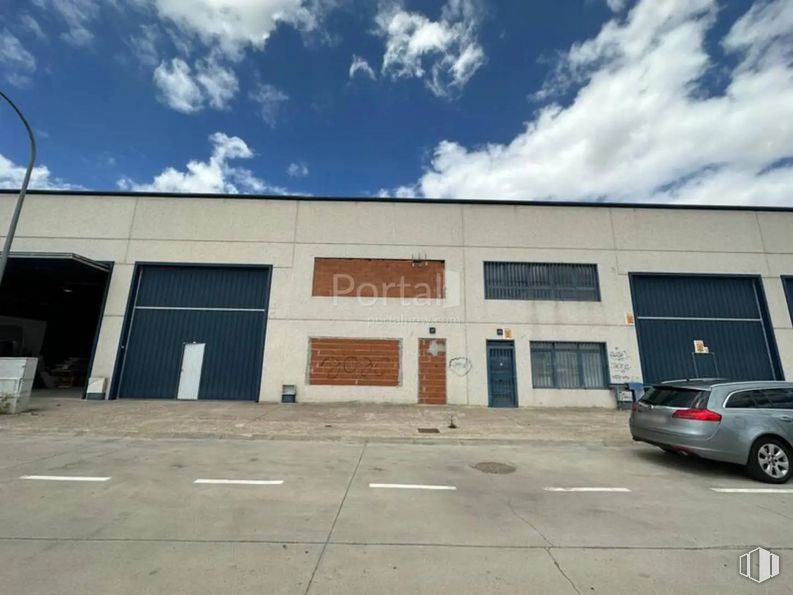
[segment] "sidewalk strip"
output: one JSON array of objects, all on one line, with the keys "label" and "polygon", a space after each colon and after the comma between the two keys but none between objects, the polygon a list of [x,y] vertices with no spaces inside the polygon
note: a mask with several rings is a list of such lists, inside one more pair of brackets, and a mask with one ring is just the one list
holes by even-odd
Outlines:
[{"label": "sidewalk strip", "polygon": [[196,479],[193,484],[223,485],[281,485],[285,482],[282,480],[251,480],[229,479]]},{"label": "sidewalk strip", "polygon": [[407,489],[430,490],[457,490],[456,486],[444,485],[411,484],[401,484],[379,483],[370,483],[368,487],[376,489]]},{"label": "sidewalk strip", "polygon": [[746,493],[769,494],[793,494],[793,488],[710,488],[712,491],[720,493]]},{"label": "sidewalk strip", "polygon": [[20,477],[20,479],[31,480],[62,481],[87,482],[104,482],[110,480],[111,477],[78,476],[65,476],[43,475],[25,475]]},{"label": "sidewalk strip", "polygon": [[547,487],[543,490],[550,492],[630,492],[630,489],[622,487],[573,487],[569,488],[557,487]]}]

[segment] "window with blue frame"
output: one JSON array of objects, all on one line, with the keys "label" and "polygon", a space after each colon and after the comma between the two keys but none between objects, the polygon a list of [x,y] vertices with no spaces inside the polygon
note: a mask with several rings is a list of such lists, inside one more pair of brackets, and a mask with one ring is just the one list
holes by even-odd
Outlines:
[{"label": "window with blue frame", "polygon": [[534,388],[579,389],[599,389],[608,388],[609,376],[606,355],[606,347],[604,343],[578,342],[531,342],[531,359],[533,383]]},{"label": "window with blue frame", "polygon": [[485,299],[528,300],[584,301],[600,301],[599,283],[596,264],[544,263],[501,262],[484,262]]}]

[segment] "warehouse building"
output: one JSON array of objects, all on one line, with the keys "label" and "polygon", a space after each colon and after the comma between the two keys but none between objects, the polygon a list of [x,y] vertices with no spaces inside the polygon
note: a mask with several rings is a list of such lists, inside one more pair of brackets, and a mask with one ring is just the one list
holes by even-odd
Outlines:
[{"label": "warehouse building", "polygon": [[[111,398],[178,399],[224,399],[277,402],[294,392],[301,402],[359,401],[494,406],[614,406],[613,385],[656,382],[676,378],[716,376],[743,379],[784,379],[793,375],[793,210],[437,200],[325,199],[281,197],[197,196],[77,192],[34,192],[27,198],[0,296],[0,355],[39,357],[38,387],[86,387],[90,378],[101,379],[90,388]],[[17,193],[0,193],[0,225],[6,230]]]}]

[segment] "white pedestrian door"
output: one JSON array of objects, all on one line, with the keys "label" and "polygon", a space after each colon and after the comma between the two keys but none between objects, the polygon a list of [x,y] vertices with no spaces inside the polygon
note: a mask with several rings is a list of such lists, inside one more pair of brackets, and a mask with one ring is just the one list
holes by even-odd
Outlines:
[{"label": "white pedestrian door", "polygon": [[182,363],[177,398],[187,400],[194,400],[198,399],[205,345],[204,343],[190,343],[184,345]]}]

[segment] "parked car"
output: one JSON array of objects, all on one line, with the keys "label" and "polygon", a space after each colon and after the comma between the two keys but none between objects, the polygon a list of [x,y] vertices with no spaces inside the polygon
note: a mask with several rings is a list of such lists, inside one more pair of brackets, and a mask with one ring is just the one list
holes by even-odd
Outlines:
[{"label": "parked car", "polygon": [[685,454],[744,466],[753,478],[770,483],[783,483],[790,479],[793,457],[793,383],[770,381],[734,382],[723,380],[706,379],[668,382],[653,386],[634,404],[630,419],[630,429],[634,440],[649,443],[669,452]]}]

